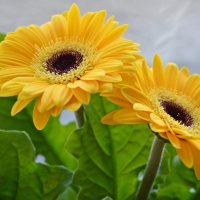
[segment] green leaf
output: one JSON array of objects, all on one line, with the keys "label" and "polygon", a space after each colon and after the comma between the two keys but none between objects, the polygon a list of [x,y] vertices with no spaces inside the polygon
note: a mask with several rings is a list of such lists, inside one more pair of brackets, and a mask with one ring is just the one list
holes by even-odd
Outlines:
[{"label": "green leaf", "polygon": [[177,175],[179,176],[181,182],[183,182],[187,185],[193,186],[193,184],[196,184],[197,180],[195,175],[194,170],[189,169],[183,164],[178,155],[174,156],[174,157],[172,165],[173,163],[173,170],[176,174]]},{"label": "green leaf", "polygon": [[90,104],[85,107],[86,121],[83,128],[75,131],[70,137],[67,143],[66,147],[70,153],[71,153],[78,159],[79,165],[74,177],[74,183],[82,187],[79,196],[79,200],[92,199],[101,199],[107,196],[115,200],[123,200],[132,199],[136,190],[138,183],[138,174],[143,169],[146,164],[152,142],[153,135],[146,125],[117,125],[115,126],[103,125],[100,121],[103,116],[116,107],[105,99],[97,95],[93,95]]},{"label": "green leaf", "polygon": [[38,131],[34,126],[32,119],[32,111],[34,102],[19,113],[15,117],[11,116],[10,112],[13,105],[16,100],[16,97],[8,97],[6,98],[0,98],[0,104],[2,109],[0,109],[0,129],[7,130],[18,130],[27,132],[31,138],[33,143],[36,148],[36,154],[40,154],[44,155],[48,164],[55,165],[63,165],[70,169],[74,170],[77,166],[77,163],[74,157],[69,154],[64,147],[68,137],[73,130],[75,130],[76,126],[74,122],[69,123],[69,124],[64,126],[59,123],[59,118],[55,118],[51,117],[46,127],[42,131]]},{"label": "green leaf", "polygon": [[113,200],[109,197],[106,197],[101,200]]},{"label": "green leaf", "polygon": [[178,183],[175,183],[175,182],[168,185],[163,189],[159,192],[157,197],[156,200],[180,200],[178,199],[183,200],[183,199],[185,200],[189,198],[189,194],[186,186],[182,184]]},{"label": "green leaf", "polygon": [[53,167],[46,164],[42,164],[33,162],[35,154],[35,150],[33,145],[29,137],[25,132],[13,131],[5,131],[1,130],[0,133],[0,191],[0,199],[13,200],[11,199],[21,200],[25,200],[30,199],[39,200],[44,199],[48,200],[52,200],[56,199],[61,192],[63,192],[70,183],[73,175],[72,171],[68,170],[61,166],[57,166]]},{"label": "green leaf", "polygon": [[3,41],[6,35],[2,33],[0,33],[0,42]]},{"label": "green leaf", "polygon": [[[166,176],[162,176],[163,179],[162,184],[160,180],[159,189],[156,195],[157,196],[156,200],[167,199],[172,200],[176,199],[177,200],[183,200],[181,199],[188,200],[192,200],[197,198],[198,200],[200,192],[199,182],[195,176],[194,170],[193,169],[189,169],[183,164],[172,145],[168,144],[167,143],[166,147],[168,154],[169,152],[170,158],[170,173]],[[191,189],[195,189],[195,193],[190,192]]]},{"label": "green leaf", "polygon": [[168,175],[170,172],[170,155],[168,151],[166,150],[168,149],[164,149],[164,152],[162,156],[162,160],[161,165],[159,169],[159,172],[157,173],[164,175]]},{"label": "green leaf", "polygon": [[78,200],[77,193],[78,195],[79,188],[72,185],[66,189],[56,200]]}]

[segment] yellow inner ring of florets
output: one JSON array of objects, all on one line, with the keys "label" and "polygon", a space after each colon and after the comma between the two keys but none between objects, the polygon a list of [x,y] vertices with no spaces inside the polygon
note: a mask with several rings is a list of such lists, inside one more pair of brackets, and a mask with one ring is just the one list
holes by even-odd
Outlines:
[{"label": "yellow inner ring of florets", "polygon": [[[150,91],[150,92],[148,96],[150,100],[154,112],[158,114],[162,120],[166,122],[171,128],[177,128],[183,130],[188,133],[188,136],[200,136],[200,131],[199,133],[200,127],[200,111],[199,104],[192,99],[188,96],[182,93],[178,93],[177,91],[169,90],[165,88],[155,88]],[[193,122],[191,126],[186,126],[180,122],[176,120],[167,113],[165,111],[161,104],[164,101],[171,102],[179,106],[185,110],[192,117],[193,121]]]},{"label": "yellow inner ring of florets", "polygon": [[[67,39],[65,38],[63,39],[60,38],[55,41],[51,41],[47,44],[46,44],[41,47],[35,45],[37,52],[35,53],[31,63],[31,67],[32,67],[34,71],[36,76],[49,81],[51,83],[60,83],[65,84],[71,82],[73,82],[79,79],[87,72],[93,69],[93,61],[95,57],[97,54],[97,50],[93,44],[89,42],[86,42],[82,39],[73,38]],[[54,72],[50,72],[48,69],[47,62],[52,56],[61,52],[66,52],[68,51],[72,51],[77,52],[83,56],[82,62],[74,69],[70,70],[66,73],[59,74]]]}]

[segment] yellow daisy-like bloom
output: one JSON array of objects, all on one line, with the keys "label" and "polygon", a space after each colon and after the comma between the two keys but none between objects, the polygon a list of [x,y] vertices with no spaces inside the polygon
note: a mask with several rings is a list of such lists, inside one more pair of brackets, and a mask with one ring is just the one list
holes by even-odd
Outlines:
[{"label": "yellow daisy-like bloom", "polygon": [[145,61],[142,63],[136,63],[135,68],[136,72],[134,81],[130,82],[129,87],[117,88],[112,92],[102,95],[107,97],[109,100],[122,107],[121,109],[114,111],[107,115],[102,120],[102,122],[108,124],[129,124],[148,123],[152,131],[158,133],[159,136],[170,142],[176,150],[184,164],[189,168],[194,166],[195,172],[198,179],[200,179],[200,162],[199,158],[200,152],[200,76],[196,74],[191,75],[186,67],[179,70],[177,65],[173,63],[168,63],[164,69],[161,59],[158,55],[155,55],[152,69],[148,67]]},{"label": "yellow daisy-like bloom", "polygon": [[121,37],[127,28],[127,25],[118,26],[112,15],[106,22],[106,11],[102,10],[98,12],[89,12],[81,17],[78,6],[74,3],[68,12],[65,12],[61,15],[57,15],[53,16],[51,21],[41,26],[31,25],[27,27],[20,27],[14,32],[8,33],[5,39],[0,45],[0,83],[1,87],[0,96],[9,96],[18,95],[18,99],[12,109],[11,114],[14,115],[20,111],[35,98],[38,98],[33,110],[33,120],[37,129],[42,129],[48,121],[50,115],[54,116],[58,116],[63,108],[73,111],[77,111],[81,105],[89,103],[91,93],[103,92],[107,92],[112,89],[113,83],[121,81],[122,79],[120,74],[133,71],[133,66],[132,62],[142,57],[134,53],[139,51],[137,48],[138,44],[132,42]]}]

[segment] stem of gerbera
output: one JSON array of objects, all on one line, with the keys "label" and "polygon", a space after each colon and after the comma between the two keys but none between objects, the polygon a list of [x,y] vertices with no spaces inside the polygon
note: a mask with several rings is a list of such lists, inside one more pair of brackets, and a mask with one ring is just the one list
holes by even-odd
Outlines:
[{"label": "stem of gerbera", "polygon": [[84,113],[83,104],[78,110],[74,112],[75,114],[76,121],[78,129],[79,128],[81,128],[83,126],[84,122]]},{"label": "stem of gerbera", "polygon": [[138,191],[137,191],[135,200],[147,200],[148,196],[152,186],[158,170],[162,159],[162,154],[164,149],[165,143],[160,139],[156,136],[155,136],[154,140],[149,157],[149,158],[145,171],[144,176],[139,186]]}]

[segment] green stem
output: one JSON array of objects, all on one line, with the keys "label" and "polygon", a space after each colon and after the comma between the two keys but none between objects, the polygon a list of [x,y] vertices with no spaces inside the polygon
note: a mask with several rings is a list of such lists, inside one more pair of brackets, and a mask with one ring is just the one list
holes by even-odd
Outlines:
[{"label": "green stem", "polygon": [[81,128],[83,126],[84,122],[84,113],[83,104],[78,110],[74,112],[75,114],[76,121],[78,129],[79,128]]},{"label": "green stem", "polygon": [[137,191],[135,200],[147,200],[148,198],[149,193],[153,184],[155,178],[160,165],[161,160],[163,151],[164,149],[165,143],[160,139],[156,136],[155,136],[153,144],[151,150],[149,158],[148,163],[145,170],[144,176],[139,186],[138,191]]}]

